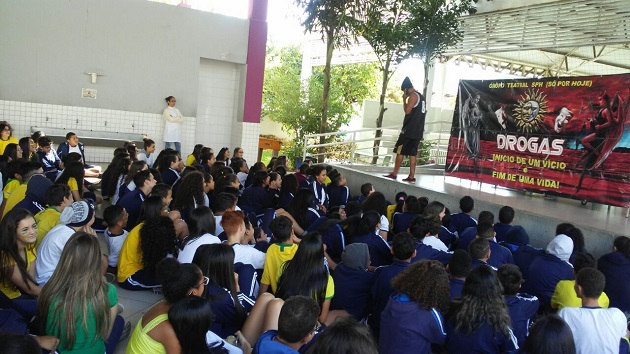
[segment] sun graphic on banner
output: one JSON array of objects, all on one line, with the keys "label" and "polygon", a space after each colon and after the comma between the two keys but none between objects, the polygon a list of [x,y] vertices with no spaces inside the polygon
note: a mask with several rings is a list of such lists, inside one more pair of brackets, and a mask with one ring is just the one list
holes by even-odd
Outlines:
[{"label": "sun graphic on banner", "polygon": [[517,106],[514,110],[516,119],[516,124],[519,130],[526,133],[531,133],[538,130],[543,123],[543,115],[547,112],[548,106],[545,95],[538,90],[530,90],[524,94],[518,102]]}]

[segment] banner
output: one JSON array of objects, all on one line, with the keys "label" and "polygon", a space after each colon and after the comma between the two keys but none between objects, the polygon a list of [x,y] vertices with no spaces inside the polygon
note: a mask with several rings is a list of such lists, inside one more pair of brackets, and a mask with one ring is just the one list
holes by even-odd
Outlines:
[{"label": "banner", "polygon": [[630,74],[603,76],[504,80],[460,81],[446,163],[447,175],[515,189],[540,192],[587,201],[626,207],[630,206],[630,116],[628,103],[630,99]]}]

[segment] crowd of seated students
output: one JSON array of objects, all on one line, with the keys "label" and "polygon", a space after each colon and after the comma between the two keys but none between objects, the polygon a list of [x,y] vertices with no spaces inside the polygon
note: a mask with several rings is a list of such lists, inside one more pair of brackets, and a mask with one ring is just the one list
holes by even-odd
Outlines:
[{"label": "crowd of seated students", "polygon": [[[484,209],[474,219],[474,200],[467,195],[460,199],[459,213],[450,214],[445,203],[399,192],[391,202],[371,184],[361,185],[361,196],[351,196],[346,177],[332,167],[308,159],[292,174],[283,156],[266,165],[258,161],[249,168],[241,148],[222,148],[215,158],[213,150],[200,144],[184,158],[169,148],[156,154],[154,141],[146,139],[140,153],[133,143],[115,150],[110,164],[101,176],[100,194],[108,201],[101,220],[96,220],[94,203],[100,201],[82,181],[86,174],[85,149],[71,133],[57,155],[48,136],[33,136],[40,146],[25,159],[5,143],[6,163],[0,163],[3,181],[0,290],[0,325],[3,330],[25,333],[13,320],[17,316],[29,321],[36,315],[42,326],[32,329],[40,346],[71,353],[113,352],[119,340],[132,332],[127,353],[297,353],[464,353],[468,352],[509,353],[591,352],[593,342],[612,353],[627,351],[625,311],[630,313],[630,238],[621,235],[614,240],[613,251],[597,260],[585,250],[582,230],[570,224],[559,223],[555,237],[543,251],[530,245],[528,235],[510,206],[501,207],[497,223],[492,212]],[[122,289],[163,293],[164,298],[144,314],[132,331],[117,312],[115,279]],[[546,336],[545,327],[564,336],[553,344]],[[597,340],[585,340],[580,333],[589,331]],[[88,321],[77,321],[87,312]]]}]

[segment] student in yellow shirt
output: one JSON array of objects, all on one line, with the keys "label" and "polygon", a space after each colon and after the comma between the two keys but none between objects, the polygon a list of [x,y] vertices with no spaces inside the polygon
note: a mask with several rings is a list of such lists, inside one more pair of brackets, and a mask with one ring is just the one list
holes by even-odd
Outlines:
[{"label": "student in yellow shirt", "polygon": [[[578,298],[575,288],[576,280],[561,280],[557,285],[551,299],[551,307],[554,309],[559,311],[565,307],[570,307],[577,308],[582,307],[582,299]],[[597,268],[597,263],[594,257],[588,253],[578,253],[574,262],[574,274],[577,275],[582,268]],[[599,306],[603,308],[608,308],[610,302],[608,297],[603,291],[598,300]]]},{"label": "student in yellow shirt", "polygon": [[193,152],[187,156],[185,165],[187,166],[191,166],[194,164],[198,164],[201,159],[201,151],[204,147],[203,144],[196,144],[194,147]]},{"label": "student in yellow shirt", "polygon": [[65,168],[59,177],[55,182],[57,184],[64,184],[68,185],[71,191],[72,195],[74,201],[79,201],[83,200],[84,185],[83,184],[85,172],[84,167],[82,162],[74,161],[63,167]]},{"label": "student in yellow shirt", "polygon": [[8,212],[0,225],[0,264],[2,271],[0,275],[0,290],[10,301],[0,298],[0,307],[5,308],[13,308],[26,318],[31,318],[36,312],[36,301],[34,297],[40,295],[41,289],[35,281],[35,243],[37,239],[37,224],[31,214],[25,209],[17,208]]},{"label": "student in yellow shirt", "polygon": [[293,224],[289,218],[285,216],[279,216],[271,222],[270,226],[273,236],[278,243],[271,244],[267,250],[267,253],[260,285],[259,296],[266,292],[270,287],[273,294],[277,289],[277,275],[282,264],[289,260],[293,259],[298,247],[297,243],[294,243],[295,235],[293,231]]},{"label": "student in yellow shirt", "polygon": [[44,174],[40,163],[34,162],[29,161],[20,166],[20,173],[22,177],[23,181],[11,194],[6,200],[2,213],[3,217],[21,201],[26,197],[27,184],[33,175],[38,174]]},{"label": "student in yellow shirt", "polygon": [[7,122],[6,121],[2,121],[1,123],[0,121],[0,155],[2,155],[3,154],[5,149],[8,144],[19,144],[19,143],[18,139],[12,136],[12,129],[11,125]]},{"label": "student in yellow shirt", "polygon": [[64,209],[73,202],[71,191],[69,186],[64,184],[59,184],[51,186],[47,191],[46,200],[47,208],[37,213],[34,217],[38,225],[37,244],[38,245],[47,233],[55,226],[60,223],[59,218]]}]

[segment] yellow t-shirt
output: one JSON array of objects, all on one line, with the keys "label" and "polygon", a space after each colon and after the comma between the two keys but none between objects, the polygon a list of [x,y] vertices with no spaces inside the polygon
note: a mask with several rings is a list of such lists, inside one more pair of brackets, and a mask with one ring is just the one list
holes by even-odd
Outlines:
[{"label": "yellow t-shirt", "polygon": [[[551,304],[552,308],[559,310],[558,311],[565,307],[578,308],[582,306],[582,302],[580,298],[578,298],[574,288],[575,284],[575,280],[563,280],[558,283],[556,287],[553,295],[551,299]],[[605,308],[609,308],[609,298],[603,291],[598,300],[600,307]]]},{"label": "yellow t-shirt", "polygon": [[191,166],[196,163],[197,163],[197,161],[194,155],[191,154],[187,156],[185,165],[187,166]]},{"label": "yellow t-shirt", "polygon": [[27,189],[27,185],[26,183],[22,183],[16,188],[6,200],[7,200],[4,211],[3,212],[3,217],[11,210],[20,202],[25,198],[26,191]]},{"label": "yellow t-shirt", "polygon": [[[20,290],[14,283],[9,280],[5,282],[0,284],[0,291],[6,295],[9,299],[14,299],[22,295]],[[27,247],[25,251],[26,251],[27,265],[27,270],[30,270],[32,263],[33,267],[36,257],[36,250],[34,246],[30,247]],[[15,260],[11,259],[10,265],[16,266]]]},{"label": "yellow t-shirt", "polygon": [[11,193],[20,185],[20,181],[16,179],[8,179],[6,184],[3,189],[3,194],[5,199],[8,199]]},{"label": "yellow t-shirt", "polygon": [[68,180],[67,184],[69,187],[71,191],[79,191],[79,189],[77,181],[74,177],[70,177]]},{"label": "yellow t-shirt", "polygon": [[142,222],[133,228],[129,233],[122,246],[119,256],[118,272],[117,277],[119,283],[123,282],[132,275],[144,267],[142,260],[142,252],[140,246],[140,231],[145,222]]},{"label": "yellow t-shirt", "polygon": [[37,245],[38,247],[44,237],[52,228],[60,223],[59,218],[61,213],[53,207],[49,207],[37,213],[34,218],[37,223],[38,227],[38,231],[36,247]]},{"label": "yellow t-shirt", "polygon": [[280,268],[283,263],[293,258],[298,247],[298,244],[280,244],[276,243],[269,246],[266,255],[261,282],[263,284],[269,285],[273,293],[275,293],[277,286],[278,273]]},{"label": "yellow t-shirt", "polygon": [[0,155],[2,155],[7,145],[12,143],[16,144],[20,144],[19,143],[18,139],[14,137],[10,137],[8,140],[4,140],[0,139]]}]

